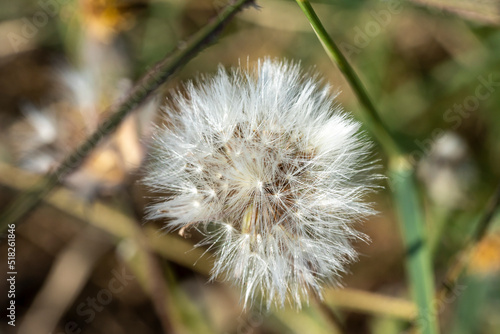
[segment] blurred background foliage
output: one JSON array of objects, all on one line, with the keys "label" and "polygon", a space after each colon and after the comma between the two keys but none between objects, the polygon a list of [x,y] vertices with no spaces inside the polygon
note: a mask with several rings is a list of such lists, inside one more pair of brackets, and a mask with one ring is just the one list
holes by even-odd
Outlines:
[{"label": "blurred background foliage", "polygon": [[[147,192],[139,182],[148,142],[161,105],[171,90],[200,73],[214,73],[218,65],[231,66],[267,56],[293,59],[316,71],[340,93],[338,98],[346,110],[357,116],[360,106],[341,74],[330,62],[294,0],[262,0],[259,10],[251,8],[239,14],[225,29],[221,39],[200,54],[127,119],[60,188],[17,227],[17,325],[14,329],[1,320],[0,333],[160,333],[169,329],[181,333],[330,333],[338,331],[314,302],[300,312],[293,310],[241,310],[236,289],[216,282],[206,283],[211,260],[201,249],[190,250],[200,237],[194,230],[190,238],[161,233],[162,222],[143,224],[143,209],[149,200]],[[407,1],[324,0],[313,3],[319,16],[358,72],[382,114],[383,119],[407,149],[418,174],[438,286],[460,248],[470,236],[500,178],[500,3],[496,1],[449,0]],[[105,118],[105,108],[124,96],[134,80],[206,24],[227,2],[220,0],[23,0],[0,2],[0,208],[4,208],[13,197],[55,166]],[[359,227],[372,239],[370,244],[359,243],[360,260],[344,278],[345,290],[326,290],[325,300],[343,324],[345,333],[404,333],[416,312],[410,301],[404,267],[405,254],[390,197],[391,184],[384,184],[385,189],[371,198],[380,213]],[[474,250],[470,266],[451,297],[435,302],[443,333],[500,333],[500,219],[495,216],[491,229]],[[0,268],[5,273],[7,248],[3,238],[0,245]],[[0,307],[7,308],[6,293],[1,293]],[[121,289],[110,287],[118,275]],[[375,152],[375,157],[384,161],[384,155]],[[4,279],[1,291],[7,291]]]}]

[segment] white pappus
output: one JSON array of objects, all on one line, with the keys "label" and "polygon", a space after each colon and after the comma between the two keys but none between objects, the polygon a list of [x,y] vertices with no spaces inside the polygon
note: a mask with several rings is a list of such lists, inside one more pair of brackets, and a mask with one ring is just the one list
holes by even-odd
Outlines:
[{"label": "white pappus", "polygon": [[181,235],[190,227],[201,227],[206,237],[200,245],[208,245],[215,250],[216,261],[211,274],[213,279],[219,277],[242,288],[243,305],[247,306],[258,300],[264,300],[268,308],[274,303],[280,308],[288,301],[298,307],[310,292],[320,295],[324,284],[337,284],[348,263],[358,256],[350,241],[366,237],[352,228],[353,224],[374,213],[369,204],[364,201],[364,196],[375,188],[374,181],[379,178],[370,159],[370,143],[359,130],[360,124],[344,113],[331,96],[329,87],[323,87],[316,76],[301,71],[299,65],[265,58],[252,68],[226,70],[221,68],[213,78],[204,77],[186,84],[186,93],[176,93],[166,113],[165,125],[159,127],[154,140],[149,168],[145,182],[152,190],[163,194],[149,207],[148,219],[168,219],[168,228],[179,229]]}]

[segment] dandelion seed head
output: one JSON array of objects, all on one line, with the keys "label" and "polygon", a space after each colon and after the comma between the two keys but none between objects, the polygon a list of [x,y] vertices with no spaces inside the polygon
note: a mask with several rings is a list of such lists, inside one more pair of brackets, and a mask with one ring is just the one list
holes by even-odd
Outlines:
[{"label": "dandelion seed head", "polygon": [[166,113],[169,123],[158,129],[152,151],[150,169],[144,182],[156,191],[171,194],[150,206],[148,219],[167,219],[170,229],[181,229],[196,225],[202,227],[213,223],[217,228],[208,230],[202,243],[215,249],[216,259],[211,278],[221,278],[241,288],[243,304],[247,306],[260,299],[269,307],[274,304],[280,307],[289,302],[299,307],[311,292],[320,295],[324,284],[337,284],[348,263],[356,259],[356,253],[351,244],[352,240],[365,237],[351,226],[374,212],[364,200],[365,195],[374,189],[374,165],[370,160],[370,144],[359,131],[360,124],[345,114],[316,76],[302,72],[297,64],[264,59],[250,70],[220,68],[214,78],[204,78],[186,85],[186,94],[176,94]]}]

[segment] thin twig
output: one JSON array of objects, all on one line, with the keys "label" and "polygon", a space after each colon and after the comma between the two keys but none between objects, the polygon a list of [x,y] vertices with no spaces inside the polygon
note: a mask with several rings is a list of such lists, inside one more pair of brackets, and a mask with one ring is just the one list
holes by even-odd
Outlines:
[{"label": "thin twig", "polygon": [[443,300],[449,296],[455,289],[458,280],[470,261],[472,255],[476,247],[486,234],[496,212],[500,206],[500,183],[486,206],[484,215],[482,216],[474,233],[467,241],[462,249],[456,257],[453,263],[448,270],[440,288],[436,294],[436,298],[438,301]]},{"label": "thin twig", "polygon": [[18,196],[3,213],[0,217],[0,232],[5,231],[8,225],[16,223],[39,204],[41,200],[59,184],[66,176],[79,167],[92,150],[107,136],[113,132],[127,115],[143,102],[162,84],[175,72],[181,68],[202,50],[214,41],[227,23],[242,9],[254,4],[254,0],[236,0],[221,11],[218,16],[200,30],[189,40],[163,60],[158,63],[142,77],[123,100],[110,108],[106,113],[111,115],[108,119],[101,123],[95,132],[91,135],[73,152],[67,157],[55,171],[51,173],[41,182],[28,191]]},{"label": "thin twig", "polygon": [[169,316],[169,309],[167,303],[167,298],[170,298],[169,293],[166,285],[165,285],[160,263],[156,255],[157,254],[152,253],[150,249],[145,249],[148,263],[148,269],[151,276],[151,287],[152,291],[151,298],[156,312],[161,322],[164,333],[175,333]]},{"label": "thin twig", "polygon": [[164,278],[163,274],[162,265],[156,253],[149,243],[148,238],[139,224],[142,219],[142,213],[135,207],[132,195],[132,189],[127,186],[125,193],[128,206],[131,216],[135,216],[135,223],[133,227],[135,231],[135,239],[145,256],[145,271],[149,277],[150,297],[155,311],[160,321],[164,333],[177,333],[176,329],[173,327],[170,315],[172,312],[168,304],[168,300],[171,299],[171,294]]},{"label": "thin twig", "polygon": [[170,291],[169,291],[164,279],[161,267],[161,264],[156,254],[149,244],[147,237],[144,232],[138,224],[133,224],[136,231],[135,241],[145,256],[145,270],[149,278],[150,297],[155,311],[160,321],[164,333],[177,333],[176,329],[173,327],[170,315],[172,312],[167,302],[171,297]]},{"label": "thin twig", "polygon": [[313,298],[317,306],[321,313],[324,317],[329,323],[333,329],[335,329],[338,334],[342,334],[346,333],[345,327],[341,320],[339,318],[328,305],[315,294]]}]

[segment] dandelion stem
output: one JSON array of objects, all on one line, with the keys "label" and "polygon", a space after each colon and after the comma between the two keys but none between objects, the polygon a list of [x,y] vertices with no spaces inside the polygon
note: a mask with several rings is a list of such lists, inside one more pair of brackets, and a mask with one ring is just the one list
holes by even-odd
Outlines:
[{"label": "dandelion stem", "polygon": [[49,193],[68,175],[79,167],[90,153],[101,141],[115,130],[126,116],[149,97],[156,89],[202,50],[213,42],[226,24],[242,9],[254,4],[254,0],[235,0],[222,10],[219,15],[201,29],[188,41],[154,66],[143,76],[122,101],[109,109],[107,113],[111,115],[108,119],[101,123],[95,132],[88,137],[82,144],[65,159],[57,169],[32,188],[21,194],[10,204],[0,217],[0,232],[5,231],[10,224],[15,224],[39,204],[44,197]]},{"label": "dandelion stem", "polygon": [[394,187],[394,198],[400,217],[402,233],[408,251],[407,258],[407,266],[414,299],[419,311],[419,320],[423,320],[422,332],[428,334],[435,334],[439,332],[438,322],[432,308],[432,300],[434,288],[432,265],[429,249],[427,243],[422,212],[414,177],[414,170],[408,162],[401,148],[381,119],[377,110],[356,73],[338,47],[328,34],[308,0],[295,0],[305,14],[317,36],[331,60],[336,64],[344,75],[366,111],[363,115],[366,125],[382,146],[390,158],[390,170],[391,182]]},{"label": "dandelion stem", "polygon": [[399,146],[390,133],[390,132],[379,116],[380,115],[358,76],[346,58],[342,53],[339,48],[329,35],[316,14],[308,0],[296,0],[298,4],[305,14],[318,38],[322,44],[326,52],[330,58],[339,68],[346,78],[352,89],[368,113],[363,114],[366,124],[379,142],[390,155],[396,155],[400,153]]}]

